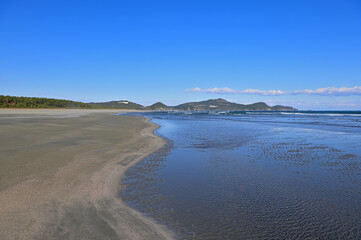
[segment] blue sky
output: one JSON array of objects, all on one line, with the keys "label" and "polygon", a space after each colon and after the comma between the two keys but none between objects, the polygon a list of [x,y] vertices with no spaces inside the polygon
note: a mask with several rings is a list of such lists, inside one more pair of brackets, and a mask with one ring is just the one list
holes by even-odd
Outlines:
[{"label": "blue sky", "polygon": [[85,101],[104,101],[125,99],[147,105],[160,101],[170,105],[213,98],[222,98],[241,103],[264,101],[272,105],[285,104],[301,109],[361,109],[361,0],[295,1],[259,0],[249,1],[184,1],[36,1],[0,0],[0,94],[23,96],[49,97]]}]

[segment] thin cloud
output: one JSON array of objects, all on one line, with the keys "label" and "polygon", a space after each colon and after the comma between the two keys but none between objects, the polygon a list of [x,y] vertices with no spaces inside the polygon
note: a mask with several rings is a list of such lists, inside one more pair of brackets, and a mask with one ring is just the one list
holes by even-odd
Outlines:
[{"label": "thin cloud", "polygon": [[305,94],[324,95],[361,95],[361,86],[355,86],[355,87],[348,88],[350,87],[339,87],[341,88],[331,87],[321,88],[314,90],[307,89],[303,90],[297,90],[292,92],[292,94]]},{"label": "thin cloud", "polygon": [[285,91],[279,90],[270,90],[264,91],[266,90],[250,89],[245,89],[247,90],[239,91],[239,94],[248,94],[261,95],[266,96],[281,95],[285,95],[286,93]]},{"label": "thin cloud", "polygon": [[314,90],[308,89],[291,91],[275,90],[263,90],[255,89],[235,90],[227,87],[219,88],[202,89],[198,87],[191,89],[187,89],[186,92],[197,92],[213,94],[247,94],[267,96],[288,95],[317,95],[344,96],[357,95],[361,95],[361,86],[356,86],[354,87],[342,87],[338,88],[334,87],[319,88]]},{"label": "thin cloud", "polygon": [[220,88],[204,89],[202,89],[197,87],[192,89],[187,89],[186,92],[201,92],[206,93],[223,94],[235,94],[239,92],[231,89],[227,87]]},{"label": "thin cloud", "polygon": [[231,89],[227,87],[219,88],[202,89],[197,87],[192,89],[187,89],[186,92],[198,92],[214,94],[246,94],[265,95],[282,95],[286,92],[284,92],[280,90],[269,90],[267,91],[255,89],[248,89],[241,91]]}]

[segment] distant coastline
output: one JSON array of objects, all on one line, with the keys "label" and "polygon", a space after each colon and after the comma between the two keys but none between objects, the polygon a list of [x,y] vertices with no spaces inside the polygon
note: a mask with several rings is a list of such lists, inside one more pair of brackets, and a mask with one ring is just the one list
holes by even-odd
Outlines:
[{"label": "distant coastline", "polygon": [[160,102],[155,103],[149,106],[144,106],[127,100],[123,100],[104,102],[95,102],[87,103],[76,101],[48,98],[24,97],[0,95],[0,108],[26,108],[37,109],[41,108],[46,109],[118,109],[141,110],[157,110],[155,111],[164,110],[168,111],[170,110],[193,111],[299,111],[291,106],[281,106],[283,105],[270,106],[263,102],[259,102],[251,104],[241,104],[230,102],[221,98],[217,99],[213,99],[197,102],[189,102],[174,106],[168,106]]}]

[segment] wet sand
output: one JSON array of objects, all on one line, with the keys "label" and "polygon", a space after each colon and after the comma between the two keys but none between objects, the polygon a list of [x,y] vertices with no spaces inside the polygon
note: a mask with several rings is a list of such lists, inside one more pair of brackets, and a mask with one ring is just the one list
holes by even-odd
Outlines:
[{"label": "wet sand", "polygon": [[152,133],[158,127],[144,118],[129,116],[119,116],[113,115],[120,110],[42,110],[0,109],[0,239],[171,239],[172,235],[167,229],[125,205],[119,197],[118,193],[122,187],[119,183],[126,170],[132,165],[163,146],[166,142]]}]

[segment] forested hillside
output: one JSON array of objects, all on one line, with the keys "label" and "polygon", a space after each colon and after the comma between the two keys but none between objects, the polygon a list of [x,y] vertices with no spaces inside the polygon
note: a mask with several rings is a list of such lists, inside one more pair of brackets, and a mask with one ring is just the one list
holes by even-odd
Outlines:
[{"label": "forested hillside", "polygon": [[107,108],[103,106],[98,106],[85,103],[67,100],[47,98],[28,97],[24,97],[8,96],[0,95],[0,108]]}]

